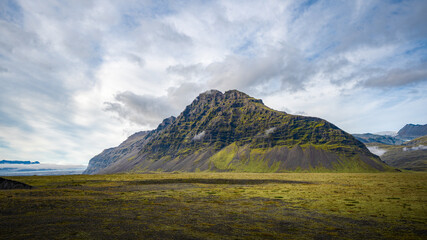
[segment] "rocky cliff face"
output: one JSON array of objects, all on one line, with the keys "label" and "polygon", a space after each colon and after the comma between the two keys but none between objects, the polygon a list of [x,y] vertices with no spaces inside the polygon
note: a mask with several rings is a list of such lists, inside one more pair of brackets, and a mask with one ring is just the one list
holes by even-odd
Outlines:
[{"label": "rocky cliff face", "polygon": [[177,118],[165,125],[161,125],[155,130],[147,133],[138,143],[138,153],[124,156],[100,169],[97,173],[164,171],[233,171],[256,172],[311,171],[382,171],[391,169],[376,156],[370,153],[363,144],[350,135],[325,120],[317,118],[292,115],[265,107],[261,100],[253,98],[241,92],[234,90],[222,93],[213,89],[199,95]]}]

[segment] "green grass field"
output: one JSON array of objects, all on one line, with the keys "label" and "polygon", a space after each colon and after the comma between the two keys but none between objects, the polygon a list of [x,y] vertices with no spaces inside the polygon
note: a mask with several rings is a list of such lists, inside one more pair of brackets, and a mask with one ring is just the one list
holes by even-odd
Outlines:
[{"label": "green grass field", "polygon": [[286,173],[282,174],[216,173],[174,173],[101,175],[7,177],[34,186],[32,190],[0,190],[0,239],[274,239],[278,238],[305,239],[385,239],[427,239],[427,173],[409,173]]}]

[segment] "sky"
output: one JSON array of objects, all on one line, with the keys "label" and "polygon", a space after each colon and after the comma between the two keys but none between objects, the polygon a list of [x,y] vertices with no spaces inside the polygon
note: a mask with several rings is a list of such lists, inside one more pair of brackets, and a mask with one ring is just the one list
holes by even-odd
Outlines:
[{"label": "sky", "polygon": [[26,160],[60,164],[87,164],[90,159],[104,149],[116,146],[134,132],[153,129],[166,117],[176,116],[202,92],[211,89],[223,91],[237,89],[262,100],[269,107],[289,113],[324,118],[349,133],[396,131],[408,123],[427,124],[427,1],[356,0],[352,1],[318,0],[272,1],[211,1],[77,0],[69,1],[41,0],[0,0],[0,159]]}]

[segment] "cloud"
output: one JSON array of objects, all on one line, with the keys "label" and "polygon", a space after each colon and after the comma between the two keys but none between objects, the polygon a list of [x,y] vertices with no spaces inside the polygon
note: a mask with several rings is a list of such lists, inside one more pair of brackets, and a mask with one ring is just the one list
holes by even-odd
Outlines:
[{"label": "cloud", "polygon": [[396,130],[407,123],[425,121],[427,116],[424,110],[427,100],[424,92],[426,81],[427,30],[424,25],[427,20],[427,3],[423,1],[262,1],[189,1],[183,2],[143,1],[13,1],[0,1],[0,122],[0,158],[70,163],[85,163],[102,149],[117,145],[133,132],[155,128],[163,118],[178,114],[201,92],[211,89],[227,90],[238,89],[263,100],[268,105],[278,110],[291,109],[295,112],[325,118],[351,132]]},{"label": "cloud", "polygon": [[408,69],[391,69],[384,75],[376,78],[370,79],[363,84],[368,87],[384,87],[382,88],[396,87],[409,84],[423,81],[427,81],[427,63],[422,65],[414,68]]},{"label": "cloud", "polygon": [[206,133],[204,132],[206,131],[203,131],[194,136],[192,140],[194,141],[198,141],[203,139]]},{"label": "cloud", "polygon": [[[228,56],[221,62],[215,62],[206,67],[206,71],[210,74],[208,83],[212,88],[216,87],[220,89],[239,89],[250,90],[258,87],[267,92],[282,90],[297,90],[303,88],[304,82],[310,80],[310,68],[302,70],[304,62],[300,54],[296,50],[281,46],[277,49],[271,49],[260,56],[252,57],[233,55]],[[274,90],[270,88],[273,86]]]},{"label": "cloud", "polygon": [[175,112],[171,105],[165,97],[157,97],[142,95],[137,95],[129,91],[120,93],[115,96],[115,100],[118,102],[105,102],[105,110],[117,113],[120,117],[128,120],[137,124],[143,125],[147,125],[153,128],[159,124],[164,118],[169,117],[171,112]]},{"label": "cloud", "polygon": [[266,130],[265,129],[265,134],[263,135],[267,136],[274,132],[276,129],[276,127],[272,127],[274,128],[270,128]]},{"label": "cloud", "polygon": [[368,150],[372,153],[378,156],[382,156],[383,154],[387,152],[387,150],[386,149],[382,149],[376,146],[372,146],[368,147]]},{"label": "cloud", "polygon": [[427,146],[421,145],[417,145],[419,146],[409,147],[405,147],[401,150],[404,151],[414,151],[423,150],[427,150]]}]

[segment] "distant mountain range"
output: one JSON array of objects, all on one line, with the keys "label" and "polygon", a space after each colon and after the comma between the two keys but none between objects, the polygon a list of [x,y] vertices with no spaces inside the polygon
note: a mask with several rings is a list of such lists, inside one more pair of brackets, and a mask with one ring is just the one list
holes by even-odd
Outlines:
[{"label": "distant mountain range", "polygon": [[386,132],[379,134],[366,133],[362,134],[353,134],[358,140],[364,143],[379,143],[389,145],[400,145],[407,141],[420,137],[427,135],[427,124],[423,125],[413,124],[407,124],[395,134],[392,134],[395,132]]},{"label": "distant mountain range", "polygon": [[12,160],[2,160],[1,159],[0,164],[23,164],[27,165],[32,164],[40,164],[40,162],[38,161],[32,161],[34,162],[28,161]]},{"label": "distant mountain range", "polygon": [[224,93],[216,90],[211,90],[201,94],[177,117],[171,117],[164,120],[156,130],[136,133],[117,147],[108,149],[91,159],[85,174],[104,173],[165,171],[187,171],[191,172],[204,171],[222,172],[226,171],[243,172],[286,172],[290,171],[355,172],[388,171],[394,170],[369,151],[364,144],[332,124],[320,118],[293,115],[271,109],[264,105],[260,99],[256,99],[236,90],[228,91]]},{"label": "distant mountain range", "polygon": [[404,140],[397,137],[395,137],[387,135],[380,135],[368,133],[364,133],[366,134],[353,134],[354,137],[360,141],[366,144],[367,143],[380,143],[390,145],[399,145],[405,142],[404,141]]},{"label": "distant mountain range", "polygon": [[367,146],[373,153],[378,155],[386,163],[393,167],[409,170],[420,171],[427,171],[427,124],[423,125],[408,124],[399,130],[395,136],[380,135],[367,133],[365,134],[353,134],[356,138],[366,144]]}]

